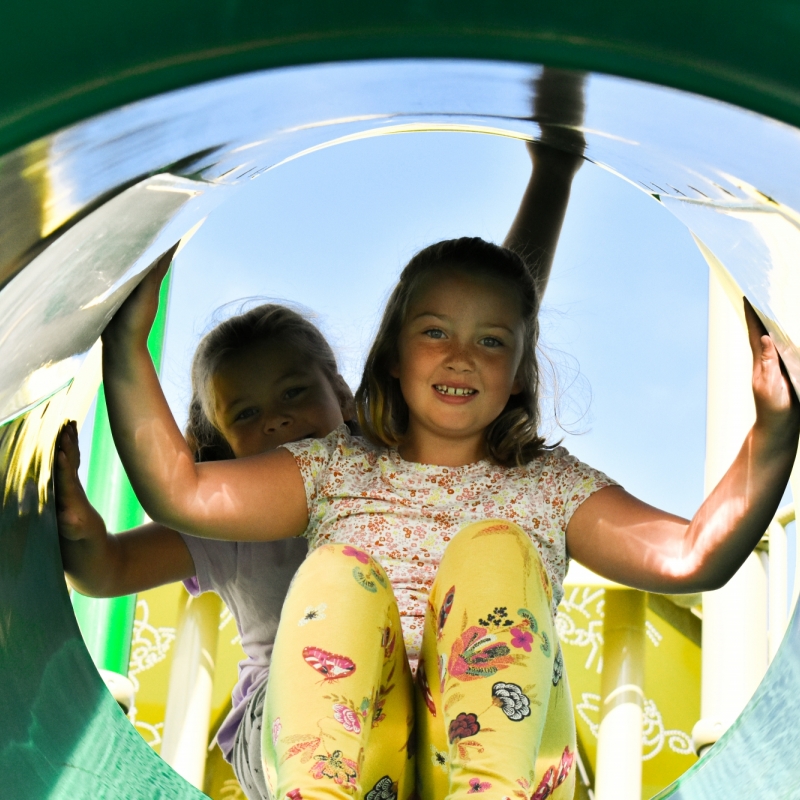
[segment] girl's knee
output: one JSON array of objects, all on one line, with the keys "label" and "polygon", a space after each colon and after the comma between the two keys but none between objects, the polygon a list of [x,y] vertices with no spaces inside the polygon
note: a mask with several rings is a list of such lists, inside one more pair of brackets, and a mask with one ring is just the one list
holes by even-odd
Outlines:
[{"label": "girl's knee", "polygon": [[373,593],[389,587],[389,580],[380,564],[367,552],[347,544],[332,543],[318,547],[309,554],[294,577],[290,589],[294,589],[298,584],[318,586],[322,583],[329,587],[336,585],[350,587],[354,581],[369,592]]},{"label": "girl's knee", "polygon": [[537,583],[541,583],[547,597],[552,598],[551,582],[541,556],[529,535],[518,525],[511,521],[500,519],[490,519],[470,524],[458,532],[447,545],[438,573],[444,575],[452,572],[463,573],[478,570],[484,575],[510,576],[516,572],[525,577],[538,576]]},{"label": "girl's knee", "polygon": [[487,558],[501,560],[512,554],[517,557],[524,553],[525,560],[534,559],[541,562],[541,557],[528,534],[518,524],[502,519],[490,519],[473,523],[463,528],[451,539],[445,551],[444,558],[452,557],[465,558]]},{"label": "girl's knee", "polygon": [[320,546],[311,551],[305,559],[298,572],[314,570],[319,567],[336,570],[339,565],[343,568],[352,567],[356,563],[368,567],[376,563],[374,558],[367,552],[347,544],[339,543],[328,543]]}]

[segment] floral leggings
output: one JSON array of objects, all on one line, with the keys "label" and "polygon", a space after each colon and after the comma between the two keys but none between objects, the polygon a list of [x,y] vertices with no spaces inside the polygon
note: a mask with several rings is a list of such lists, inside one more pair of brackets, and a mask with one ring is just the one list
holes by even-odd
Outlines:
[{"label": "floral leggings", "polygon": [[483,793],[486,797],[537,800],[574,797],[575,727],[561,652],[552,626],[550,583],[537,552],[522,528],[500,519],[467,525],[448,545],[431,590],[415,686],[407,660],[397,604],[384,570],[370,555],[348,545],[324,545],[313,551],[299,570],[286,599],[275,644],[265,704],[262,749],[267,787],[276,800],[365,796],[369,800],[439,800]]}]

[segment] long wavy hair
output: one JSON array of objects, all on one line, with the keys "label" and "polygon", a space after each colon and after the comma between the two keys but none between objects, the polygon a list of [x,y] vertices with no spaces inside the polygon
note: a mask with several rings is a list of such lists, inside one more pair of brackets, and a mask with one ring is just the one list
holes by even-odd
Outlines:
[{"label": "long wavy hair", "polygon": [[[192,391],[188,419],[184,434],[196,461],[210,461],[234,458],[234,453],[217,426],[212,386],[212,378],[222,362],[231,355],[260,343],[271,344],[277,341],[295,348],[306,359],[318,365],[334,390],[342,408],[344,420],[355,420],[354,399],[349,388],[339,373],[335,355],[328,342],[316,326],[297,311],[281,304],[263,304],[225,320],[216,326],[202,338],[195,352],[191,369]],[[354,424],[348,423],[354,431]]]},{"label": "long wavy hair", "polygon": [[524,346],[517,377],[522,388],[518,394],[511,395],[503,411],[486,429],[485,440],[489,457],[498,464],[509,467],[526,464],[547,448],[543,437],[539,436],[540,414],[540,373],[537,359],[539,295],[531,272],[521,257],[513,251],[482,239],[467,237],[442,241],[425,248],[415,255],[404,269],[387,303],[377,335],[367,358],[361,383],[356,393],[358,420],[364,435],[375,444],[395,447],[401,444],[408,427],[409,413],[398,379],[390,374],[399,361],[398,345],[400,333],[411,305],[424,280],[436,272],[455,268],[468,274],[492,275],[510,284],[520,300],[524,329]]}]

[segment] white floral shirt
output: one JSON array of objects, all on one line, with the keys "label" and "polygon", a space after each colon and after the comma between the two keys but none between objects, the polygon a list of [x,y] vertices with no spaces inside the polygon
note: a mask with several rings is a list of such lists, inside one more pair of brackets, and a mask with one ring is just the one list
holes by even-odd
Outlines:
[{"label": "white floral shirt", "polygon": [[396,450],[373,445],[362,438],[352,436],[344,424],[323,439],[306,440],[284,445],[294,456],[303,476],[309,512],[309,525],[304,534],[311,550],[330,542],[350,544],[372,554],[385,569],[397,598],[409,659],[415,661],[419,653],[428,594],[447,543],[463,526],[492,517],[510,520],[527,532],[538,550],[553,586],[553,614],[563,595],[562,585],[568,564],[565,540],[566,526],[577,507],[594,492],[617,482],[573,457],[562,446],[546,452],[524,467],[504,468],[485,460],[465,466],[449,467],[405,461]]}]

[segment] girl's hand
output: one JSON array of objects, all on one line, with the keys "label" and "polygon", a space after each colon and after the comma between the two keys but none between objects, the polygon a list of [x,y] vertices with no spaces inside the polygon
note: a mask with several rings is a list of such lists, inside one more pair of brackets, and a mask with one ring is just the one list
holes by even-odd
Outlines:
[{"label": "girl's hand", "polygon": [[195,567],[187,546],[180,535],[174,531],[152,523],[113,536],[109,535],[102,517],[90,503],[78,478],[80,459],[76,424],[71,422],[65,425],[59,437],[54,469],[58,531],[63,566],[70,584],[82,594],[92,597],[111,597],[135,593],[178,580],[189,578],[195,574]]},{"label": "girl's hand", "polygon": [[89,501],[78,477],[80,458],[76,423],[73,421],[66,424],[60,434],[56,451],[54,475],[58,531],[61,538],[73,541],[87,540],[100,541],[107,536],[105,522]]},{"label": "girl's hand", "polygon": [[535,169],[559,171],[572,178],[582,164],[586,143],[582,130],[585,108],[585,87],[586,77],[584,73],[545,67],[539,77],[534,83],[534,100],[533,117],[540,125],[540,142],[528,142],[527,147]]},{"label": "girl's hand", "polygon": [[160,257],[118,310],[102,334],[104,347],[118,348],[123,347],[146,347],[147,339],[158,309],[160,287],[179,244],[177,243]]},{"label": "girl's hand", "polygon": [[754,430],[758,430],[777,443],[786,438],[795,438],[800,424],[800,405],[774,343],[749,302],[744,298],[744,308],[753,360],[752,386],[756,410],[756,422]]}]

